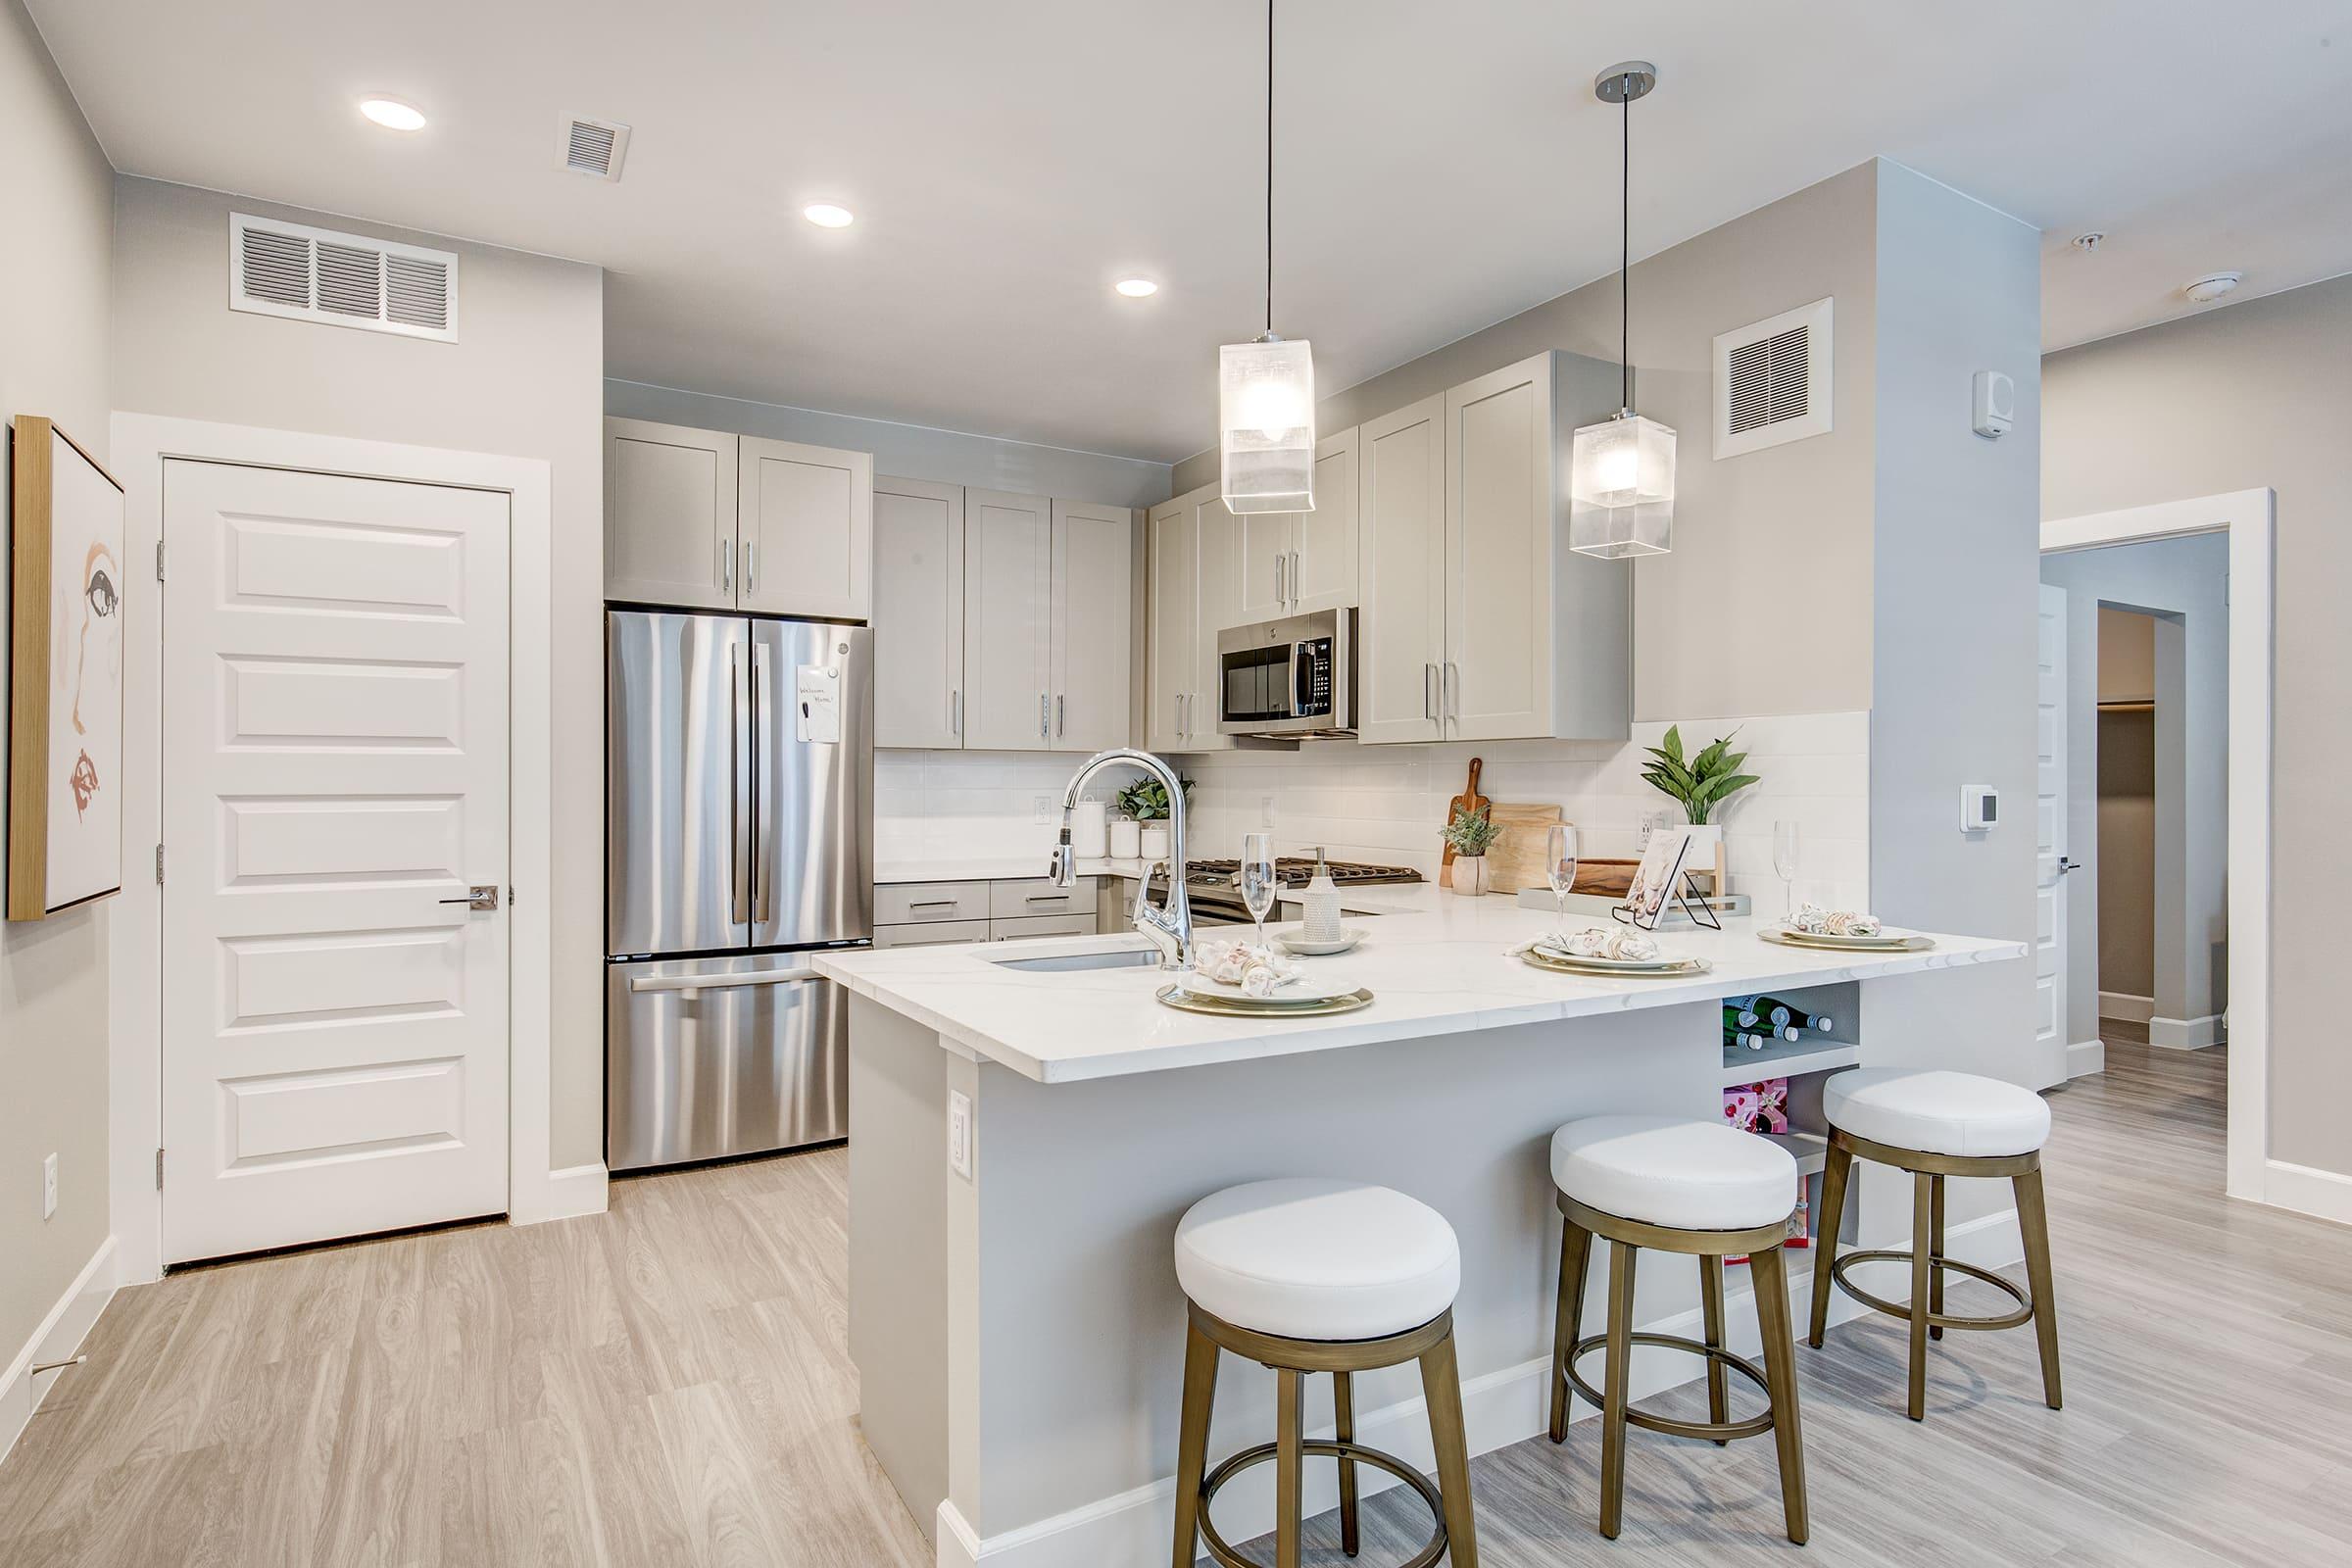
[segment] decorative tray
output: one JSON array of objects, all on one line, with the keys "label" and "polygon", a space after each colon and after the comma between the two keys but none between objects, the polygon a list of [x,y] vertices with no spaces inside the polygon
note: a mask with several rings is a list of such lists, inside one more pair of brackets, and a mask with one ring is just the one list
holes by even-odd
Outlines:
[{"label": "decorative tray", "polygon": [[1159,1004],[1180,1010],[1219,1016],[1264,1018],[1295,1018],[1324,1016],[1351,1012],[1370,1005],[1374,994],[1362,988],[1341,994],[1291,999],[1250,997],[1244,995],[1202,994],[1169,983],[1154,993]]},{"label": "decorative tray", "polygon": [[1682,978],[1708,972],[1710,965],[1704,960],[1692,957],[1647,960],[1634,962],[1552,954],[1531,947],[1520,952],[1521,960],[1532,966],[1549,971],[1594,977],[1619,978]]},{"label": "decorative tray", "polygon": [[1781,927],[1766,927],[1756,933],[1763,941],[1798,949],[1885,953],[1920,952],[1933,949],[1935,945],[1933,938],[1915,934],[1890,934],[1867,938],[1842,937],[1792,932]]}]

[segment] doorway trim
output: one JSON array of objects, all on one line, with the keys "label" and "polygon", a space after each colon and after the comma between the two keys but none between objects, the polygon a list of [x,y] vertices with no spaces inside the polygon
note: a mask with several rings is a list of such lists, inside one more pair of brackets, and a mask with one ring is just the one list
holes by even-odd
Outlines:
[{"label": "doorway trim", "polygon": [[[161,540],[164,463],[173,458],[502,491],[510,496],[510,880],[520,895],[510,906],[510,1047],[509,1218],[516,1224],[604,1211],[607,1196],[604,1164],[551,1170],[552,684],[552,479],[547,461],[116,412],[112,421],[112,457],[127,489],[126,557],[144,566],[132,579],[150,584]],[[130,877],[111,912],[110,1209],[124,1285],[160,1279],[163,1267],[162,1203],[153,1160],[162,1140],[162,899],[153,877]],[[123,828],[126,861],[137,862],[161,838],[161,616],[141,613],[126,618],[124,644],[125,760]]]},{"label": "doorway trim", "polygon": [[2228,533],[2230,569],[2228,825],[2229,1035],[2226,1192],[2234,1198],[2343,1219],[2340,1197],[2330,1208],[2301,1167],[2269,1158],[2268,1058],[2270,1050],[2273,804],[2272,800],[2276,493],[2266,487],[2043,521],[2040,550],[2050,554],[2212,532]]}]

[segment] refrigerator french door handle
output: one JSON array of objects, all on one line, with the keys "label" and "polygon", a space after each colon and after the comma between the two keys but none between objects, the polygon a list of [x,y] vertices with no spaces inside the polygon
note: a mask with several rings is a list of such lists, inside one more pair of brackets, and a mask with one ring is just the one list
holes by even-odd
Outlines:
[{"label": "refrigerator french door handle", "polygon": [[752,881],[755,924],[766,924],[770,917],[771,859],[774,803],[760,800],[760,782],[763,767],[773,755],[772,727],[774,723],[769,648],[755,640],[751,648],[753,699],[752,712],[753,761],[751,770],[753,805]]},{"label": "refrigerator french door handle", "polygon": [[764,970],[737,973],[631,976],[627,986],[632,993],[661,992],[690,992],[708,989],[726,989],[769,985],[795,984],[819,980],[823,977],[812,968]]},{"label": "refrigerator french door handle", "polygon": [[750,923],[750,804],[746,798],[745,737],[748,729],[745,706],[748,695],[742,644],[738,642],[729,649],[730,704],[728,717],[728,769],[730,800],[730,866],[731,919],[737,926]]}]

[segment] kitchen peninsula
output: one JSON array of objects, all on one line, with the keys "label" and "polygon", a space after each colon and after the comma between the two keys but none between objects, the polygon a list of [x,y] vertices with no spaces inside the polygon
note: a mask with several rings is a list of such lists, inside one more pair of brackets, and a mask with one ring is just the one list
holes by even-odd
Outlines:
[{"label": "kitchen peninsula", "polygon": [[[2024,944],[1940,935],[1922,953],[1805,952],[1764,942],[1750,920],[1659,933],[1667,952],[1707,959],[1707,973],[1664,980],[1580,979],[1528,967],[1510,952],[1554,923],[1550,912],[1421,888],[1380,890],[1397,901],[1356,952],[1314,961],[1318,973],[1371,988],[1374,1005],[1345,1016],[1266,1021],[1180,1013],[1152,1000],[1166,979],[1139,935],[822,954],[816,967],[851,991],[851,1350],[859,1370],[863,1434],[911,1511],[938,1533],[940,1560],[1155,1565],[1167,1560],[1185,1315],[1169,1250],[1176,1219],[1200,1196],[1241,1181],[1308,1173],[1392,1185],[1439,1208],[1460,1236],[1463,1273],[1455,1319],[1473,1452],[1530,1437],[1544,1426],[1558,1224],[1544,1152],[1553,1129],[1574,1116],[1616,1111],[1719,1117],[1724,1084],[1849,1066],[1950,1060],[1949,1047],[1871,1034],[1872,1001],[1939,982],[1938,970],[2023,958]],[[1835,1036],[1731,1055],[1722,1043],[1720,999],[1759,991],[1807,996],[1838,1018]],[[1359,1379],[1357,1435],[1425,1466],[1431,1459],[1410,1368]],[[1218,1387],[1212,1461],[1269,1429],[1273,1378],[1229,1357]],[[1696,1281],[1669,1262],[1642,1274],[1637,1317],[1651,1330],[1696,1320]],[[1242,1541],[1271,1520],[1271,1477],[1266,1467],[1238,1478],[1218,1503],[1227,1538]],[[1897,1205],[1865,1178],[1848,1238],[1899,1232]],[[1664,1356],[1635,1361],[1636,1395],[1693,1373]],[[1333,1505],[1331,1466],[1308,1466],[1308,1510]],[[1755,1333],[1742,1281],[1733,1288],[1734,1344]]]}]

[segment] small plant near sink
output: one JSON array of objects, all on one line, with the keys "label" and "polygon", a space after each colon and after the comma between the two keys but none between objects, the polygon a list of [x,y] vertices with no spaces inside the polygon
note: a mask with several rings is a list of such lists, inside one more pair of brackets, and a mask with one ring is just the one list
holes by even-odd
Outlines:
[{"label": "small plant near sink", "polygon": [[1482,896],[1492,888],[1486,855],[1500,835],[1500,827],[1492,820],[1490,808],[1482,807],[1474,811],[1455,808],[1443,833],[1444,842],[1454,851],[1455,858],[1451,866],[1451,888],[1457,895]]}]

